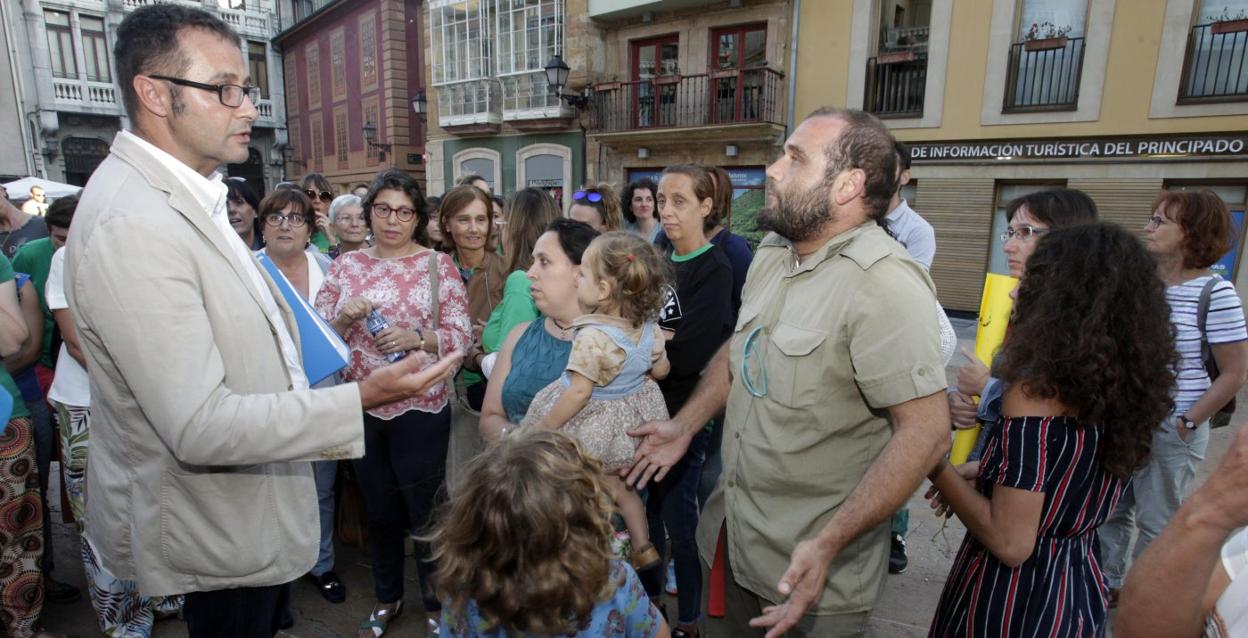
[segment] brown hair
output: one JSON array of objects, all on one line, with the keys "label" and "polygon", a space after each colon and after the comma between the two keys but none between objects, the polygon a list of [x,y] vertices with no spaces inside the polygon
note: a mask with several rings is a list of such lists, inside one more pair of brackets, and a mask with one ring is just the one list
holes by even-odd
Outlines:
[{"label": "brown hair", "polygon": [[1156,273],[1155,262],[1135,236],[1111,223],[1095,222],[1056,228],[1042,236],[1027,264],[1026,276],[1020,282],[1009,331],[992,374],[1010,385],[1017,384],[1029,394],[1057,400],[1075,412],[1083,426],[1099,425],[1104,429],[1099,464],[1107,472],[1124,479],[1147,463],[1155,431],[1173,408],[1174,365],[1177,358],[1164,285]]},{"label": "brown hair", "polygon": [[705,230],[709,230],[720,224],[727,226],[731,225],[733,186],[730,175],[724,169],[717,166],[705,166],[710,173],[715,185],[715,192],[712,211],[705,220]]},{"label": "brown hair", "polygon": [[591,192],[597,192],[601,197],[600,202],[592,202],[587,198],[579,200],[574,199],[571,203],[572,206],[579,205],[587,206],[596,209],[603,220],[607,231],[622,230],[624,217],[620,207],[620,202],[617,195],[611,185],[604,182],[595,184],[588,184],[581,187],[580,191]]},{"label": "brown hair", "polygon": [[462,185],[454,188],[444,194],[437,209],[439,214],[438,221],[443,237],[441,249],[448,252],[452,251],[456,248],[451,234],[448,228],[449,218],[459,213],[475,201],[484,204],[489,221],[487,225],[486,247],[494,240],[494,201],[486,192],[474,186],[468,185]]},{"label": "brown hair", "polygon": [[623,318],[638,326],[657,317],[665,299],[665,285],[670,279],[666,262],[652,245],[636,234],[624,231],[611,231],[598,236],[592,241],[582,257],[582,264],[590,268],[597,278],[612,281],[612,302]]},{"label": "brown hair", "polygon": [[322,174],[313,172],[304,175],[300,181],[300,188],[306,190],[310,188],[314,188],[320,191],[326,191],[336,195],[335,191],[330,183]]},{"label": "brown hair", "polygon": [[1183,254],[1183,267],[1191,269],[1204,269],[1216,263],[1231,247],[1233,226],[1229,211],[1219,196],[1209,189],[1186,191],[1167,190],[1158,195],[1154,202],[1152,210],[1178,224],[1184,233],[1181,249]]},{"label": "brown hair", "polygon": [[281,213],[287,206],[294,205],[297,211],[303,215],[311,233],[315,232],[315,214],[311,200],[300,190],[287,188],[285,189],[277,189],[262,200],[257,211],[257,221],[262,224],[266,224],[265,219],[270,213]]},{"label": "brown hair", "polygon": [[709,170],[701,165],[689,164],[680,164],[667,167],[661,174],[660,183],[663,175],[677,174],[689,177],[692,183],[693,191],[699,205],[705,199],[712,199],[712,210],[703,221],[703,231],[709,230],[718,224],[713,219],[716,215],[715,207],[716,199],[716,184]]},{"label": "brown hair", "polygon": [[488,447],[465,467],[463,483],[442,509],[430,539],[433,557],[438,565],[435,580],[440,597],[448,603],[443,612],[462,618],[471,599],[491,632],[554,635],[572,634],[589,621],[595,604],[609,597],[622,583],[611,582],[610,515],[613,508],[600,462],[585,453],[574,439],[563,433],[529,428],[506,437]]},{"label": "brown hair", "polygon": [[862,111],[829,107],[822,107],[808,117],[830,117],[842,120],[847,125],[834,140],[830,140],[824,150],[827,160],[824,183],[830,185],[838,174],[846,170],[861,169],[865,176],[864,188],[861,196],[866,206],[869,219],[876,220],[887,215],[892,196],[898,189],[899,173],[897,169],[899,161],[895,146],[895,140],[881,121],[873,115]]},{"label": "brown hair", "polygon": [[508,272],[525,271],[532,266],[533,259],[532,252],[537,241],[553,221],[561,217],[561,212],[554,200],[547,192],[538,188],[528,187],[517,191],[511,195],[505,207],[508,221],[504,230],[504,248],[508,261]]}]

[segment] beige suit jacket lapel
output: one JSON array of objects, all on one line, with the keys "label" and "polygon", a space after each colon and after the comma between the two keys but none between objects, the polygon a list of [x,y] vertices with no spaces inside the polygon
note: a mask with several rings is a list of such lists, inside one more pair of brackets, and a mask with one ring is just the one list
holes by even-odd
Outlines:
[{"label": "beige suit jacket lapel", "polygon": [[[177,178],[165,167],[125,137],[119,136],[114,142],[111,152],[134,167],[153,187],[168,194],[168,201],[171,208],[186,219],[206,241],[225,257],[232,270],[257,305],[263,312],[264,304],[260,294],[232,248],[228,244],[220,231],[209,218],[208,213],[194,197],[178,184]],[[254,255],[249,257],[260,271],[275,300],[298,351],[299,347],[298,331],[290,308],[264,268],[258,263]],[[272,326],[275,331],[279,326]]]}]

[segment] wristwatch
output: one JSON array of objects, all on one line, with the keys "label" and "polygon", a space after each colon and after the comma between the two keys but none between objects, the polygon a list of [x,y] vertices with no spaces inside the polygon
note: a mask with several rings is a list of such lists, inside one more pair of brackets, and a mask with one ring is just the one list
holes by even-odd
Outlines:
[{"label": "wristwatch", "polygon": [[1176,419],[1176,424],[1183,428],[1187,430],[1195,430],[1198,425],[1189,419],[1184,415],[1179,415]]}]

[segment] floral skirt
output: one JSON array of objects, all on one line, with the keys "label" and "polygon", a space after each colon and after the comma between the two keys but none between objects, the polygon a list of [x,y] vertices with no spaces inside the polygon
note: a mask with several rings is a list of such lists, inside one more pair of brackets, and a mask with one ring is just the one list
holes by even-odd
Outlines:
[{"label": "floral skirt", "polygon": [[[645,422],[667,420],[669,416],[661,391],[653,379],[647,377],[641,388],[629,395],[618,399],[591,399],[583,409],[560,429],[579,440],[586,452],[600,460],[609,474],[631,465],[640,440],[626,433]],[[526,427],[542,423],[565,389],[560,378],[556,379],[536,394],[520,426]]]}]

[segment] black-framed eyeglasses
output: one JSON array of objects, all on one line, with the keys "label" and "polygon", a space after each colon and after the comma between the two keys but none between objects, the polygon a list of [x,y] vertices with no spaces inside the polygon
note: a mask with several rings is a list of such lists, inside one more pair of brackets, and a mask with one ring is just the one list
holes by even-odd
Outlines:
[{"label": "black-framed eyeglasses", "polygon": [[999,235],[1002,242],[1015,238],[1025,241],[1048,232],[1049,229],[1038,228],[1028,225],[1021,225],[1017,228],[1009,227]]},{"label": "black-framed eyeglasses", "polygon": [[293,228],[303,227],[307,222],[307,217],[301,213],[291,213],[287,214],[277,213],[271,213],[265,216],[265,223],[273,227],[278,227],[285,221]]},{"label": "black-framed eyeglasses", "polygon": [[600,203],[603,199],[602,194],[594,190],[589,190],[587,191],[576,191],[573,195],[573,200],[578,201],[587,200],[592,203]]},{"label": "black-framed eyeglasses", "polygon": [[242,105],[244,97],[249,97],[253,104],[257,103],[260,98],[261,90],[258,86],[231,84],[210,84],[162,75],[150,75],[152,79],[164,80],[176,85],[189,87],[217,93],[222,105],[232,108],[237,108]]},{"label": "black-framed eyeglasses", "polygon": [[392,208],[388,205],[383,203],[379,203],[372,206],[372,214],[382,219],[388,219],[392,213],[396,215],[399,222],[404,222],[410,221],[416,217],[416,211],[411,208],[406,207]]},{"label": "black-framed eyeglasses", "polygon": [[[334,197],[332,193],[328,191],[320,191],[319,196],[320,200],[326,202],[331,202]],[[315,200],[318,198],[318,192],[314,190],[308,189],[303,191],[310,199]]]}]

